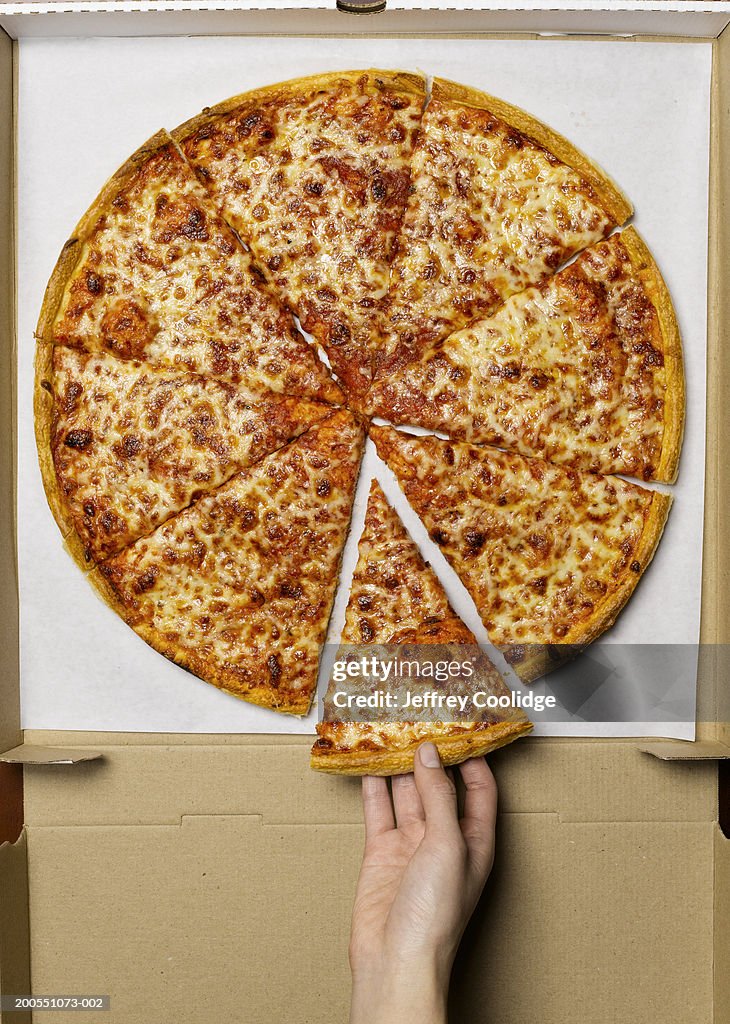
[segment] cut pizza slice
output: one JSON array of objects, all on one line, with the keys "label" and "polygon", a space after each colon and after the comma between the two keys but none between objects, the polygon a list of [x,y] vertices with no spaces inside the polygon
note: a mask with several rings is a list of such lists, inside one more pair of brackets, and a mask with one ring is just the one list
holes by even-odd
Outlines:
[{"label": "cut pizza slice", "polygon": [[400,424],[416,425],[447,433],[452,438],[499,446],[581,469],[672,482],[676,477],[684,419],[684,390],[681,344],[671,299],[649,251],[632,227],[590,248],[548,282],[511,297],[492,317],[483,319],[433,345],[419,361],[405,366],[374,386],[368,399],[368,411]]},{"label": "cut pizza slice", "polygon": [[207,491],[217,488],[235,473],[283,445],[332,412],[330,406],[268,392],[248,392],[243,386],[192,374],[166,370],[136,361],[122,361],[106,353],[90,354],[63,347],[40,344],[38,351],[38,389],[36,397],[36,424],[45,488],[68,548],[82,565],[103,560],[152,530]]},{"label": "cut pizza slice", "polygon": [[152,647],[202,679],[242,699],[280,711],[300,715],[307,713],[316,687],[320,649],[323,644],[337,584],[342,549],[345,542],[364,437],[363,428],[349,412],[339,411],[317,424],[293,442],[242,472],[91,572],[90,577],[121,616]]},{"label": "cut pizza slice", "polygon": [[370,383],[374,311],[388,287],[388,268],[408,196],[410,159],[425,100],[423,79],[413,74],[371,70],[333,73],[294,80],[234,97],[178,128],[173,135],[239,236],[247,242],[266,275],[299,318],[302,325],[325,348],[333,369],[351,395],[360,395]]},{"label": "cut pizza slice", "polygon": [[658,544],[672,502],[669,496],[614,477],[585,473],[497,449],[441,440],[433,435],[417,437],[386,427],[370,428],[379,455],[395,473],[409,501],[469,591],[493,643],[501,648],[524,681],[535,679],[608,630],[635,589]]},{"label": "cut pizza slice", "polygon": [[37,330],[38,339],[90,351],[109,351],[118,357],[191,371],[316,400],[339,403],[343,397],[314,350],[297,331],[292,317],[268,289],[247,252],[211,204],[209,197],[167,133],[160,132],[134,154],[107,184],[62,251],[48,286]]},{"label": "cut pizza slice", "polygon": [[[498,671],[486,655],[479,650],[475,636],[456,615],[434,570],[427,564],[376,481],[372,483],[349,601],[339,655],[364,649],[358,645],[378,645],[384,654],[399,649],[417,659],[421,645],[438,645],[453,657],[460,649],[470,660],[473,674],[448,682],[450,695],[463,691],[467,699],[477,691],[497,698],[510,696]],[[317,725],[318,738],[312,749],[311,765],[315,769],[334,773],[394,775],[412,771],[415,751],[420,743],[429,740],[437,744],[443,764],[454,764],[504,745],[530,731],[532,725],[520,709],[511,708],[490,710],[478,721],[469,721],[468,713],[457,721],[343,721],[328,717]],[[372,681],[347,679],[347,693],[370,692]],[[337,714],[331,703],[334,692],[346,687],[332,680],[324,705]],[[426,681],[418,681],[414,688],[428,688]]]},{"label": "cut pizza slice", "polygon": [[631,205],[604,172],[557,133],[521,110],[470,88],[436,78],[412,161],[410,195],[393,267],[375,376],[384,376],[395,366],[416,359],[425,346],[473,321],[490,315],[507,297],[541,281],[579,251],[602,238],[631,215]]}]

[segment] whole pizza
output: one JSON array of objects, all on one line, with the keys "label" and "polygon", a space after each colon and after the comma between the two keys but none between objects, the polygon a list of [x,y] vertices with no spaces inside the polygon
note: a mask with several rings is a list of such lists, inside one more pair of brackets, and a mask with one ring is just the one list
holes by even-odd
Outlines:
[{"label": "whole pizza", "polygon": [[[672,499],[646,483],[675,481],[685,415],[681,343],[670,296],[650,252],[633,226],[631,204],[606,174],[564,138],[520,109],[463,85],[399,71],[369,70],[316,75],[241,94],[146,142],[107,183],[64,247],[48,285],[37,329],[35,416],[39,458],[48,501],[70,553],[111,607],[153,648],[207,682],[274,711],[303,715],[311,708],[367,435],[469,592],[492,640],[523,680],[532,681],[580,650],[610,627],[637,585],[658,544]],[[348,608],[342,644],[476,644],[381,489],[373,483]],[[494,748],[530,731],[525,714],[513,708],[473,722],[321,722],[312,766],[328,771],[390,773],[410,770],[417,743],[433,738],[449,764]],[[498,671],[485,655],[480,678],[491,694],[507,693]]]}]

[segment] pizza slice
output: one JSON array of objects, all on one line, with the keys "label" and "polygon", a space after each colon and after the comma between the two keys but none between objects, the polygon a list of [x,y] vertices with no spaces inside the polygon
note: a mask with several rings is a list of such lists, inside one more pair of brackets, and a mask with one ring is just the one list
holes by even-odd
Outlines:
[{"label": "pizza slice", "polygon": [[492,448],[442,440],[432,435],[417,437],[386,427],[370,428],[379,454],[396,475],[411,504],[467,588],[494,644],[501,648],[522,679],[530,682],[608,630],[629,598],[653,556],[667,517],[672,498],[616,477],[585,473]]},{"label": "pizza slice", "polygon": [[359,396],[370,383],[374,310],[388,287],[388,268],[408,196],[410,159],[425,100],[423,79],[412,74],[371,70],[333,73],[294,80],[237,96],[183,125],[172,134],[238,234],[247,242],[266,275],[305,327],[325,349],[335,373],[352,396]]},{"label": "pizza slice", "polygon": [[671,299],[649,251],[632,227],[584,251],[573,263],[543,284],[513,295],[495,314],[448,336],[431,347],[419,361],[404,366],[374,386],[368,399],[368,411],[400,424],[412,424],[447,433],[452,438],[495,445],[582,469],[671,482],[676,478],[684,419],[684,390],[681,344]]},{"label": "pizza slice", "polygon": [[579,251],[602,238],[631,215],[631,205],[606,175],[565,139],[523,111],[470,88],[436,78],[412,160],[410,193],[387,298],[376,375],[384,376],[394,367],[417,358],[425,346],[477,319],[489,316],[508,296],[540,282]]},{"label": "pizza slice", "polygon": [[[357,650],[368,650],[358,645],[377,645],[384,654],[400,650],[417,658],[423,651],[421,645],[436,645],[453,659],[459,651],[470,660],[473,674],[451,680],[446,688],[453,695],[463,692],[467,700],[477,691],[499,698],[510,695],[493,663],[479,650],[475,636],[455,614],[433,569],[426,563],[396,513],[388,503],[377,481],[372,482],[343,632],[339,657]],[[413,721],[409,722],[337,720],[333,697],[336,691],[369,693],[373,682],[348,678],[345,684],[332,680],[325,702],[329,717],[317,725],[318,737],[312,749],[311,767],[331,773],[392,775],[412,771],[415,751],[420,743],[429,740],[437,743],[443,764],[454,764],[504,745],[531,730],[531,724],[522,711],[514,708],[489,710],[478,722],[468,720],[475,709],[471,701],[458,721]],[[426,680],[417,681],[414,688],[428,689]]]},{"label": "pizza slice", "polygon": [[241,473],[94,570],[90,576],[112,606],[149,645],[199,677],[239,698],[283,712],[305,715],[316,689],[319,658],[334,598],[364,438],[363,428],[349,412],[337,411],[289,444]]},{"label": "pizza slice", "polygon": [[314,350],[298,332],[291,316],[268,289],[247,252],[213,207],[208,196],[168,135],[162,131],[142,147],[110,180],[63,249],[47,289],[36,334],[41,340],[189,371],[317,400],[339,403],[343,397]]},{"label": "pizza slice", "polygon": [[154,529],[205,492],[216,488],[237,472],[280,447],[332,412],[330,406],[268,392],[248,392],[243,386],[217,379],[153,367],[139,361],[122,361],[106,353],[91,354],[59,346],[41,345],[38,351],[40,388],[36,400],[39,451],[45,453],[42,469],[49,500],[72,553],[82,565],[103,560]]}]

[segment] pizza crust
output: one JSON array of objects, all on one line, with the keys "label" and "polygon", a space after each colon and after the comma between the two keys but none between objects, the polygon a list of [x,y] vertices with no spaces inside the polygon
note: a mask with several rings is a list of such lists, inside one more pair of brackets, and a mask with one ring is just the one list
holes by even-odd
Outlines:
[{"label": "pizza crust", "polygon": [[617,225],[623,224],[631,217],[633,210],[632,204],[605,171],[560,134],[522,109],[481,91],[446,79],[434,78],[431,95],[437,100],[462,104],[488,110],[503,121],[529,137],[584,177],[591,185],[600,199],[606,211]]},{"label": "pizza crust", "polygon": [[81,569],[86,573],[90,570],[91,564],[83,544],[76,531],[57,477],[53,457],[52,438],[55,420],[53,385],[53,344],[38,341],[34,363],[34,425],[39,467],[48,505],[62,535],[64,547]]},{"label": "pizza crust", "polygon": [[[662,534],[672,502],[671,496],[655,491],[644,522],[644,527],[632,557],[632,562],[638,562],[642,568],[637,574],[628,567],[619,585],[597,605],[592,616],[580,622],[568,632],[561,643],[552,645],[533,644],[525,645],[529,648],[524,659],[517,662],[508,660],[523,682],[532,682],[573,658],[613,625],[619,613],[628,601],[652,559]],[[513,645],[507,650],[514,650],[518,645]]]},{"label": "pizza crust", "polygon": [[197,657],[191,651],[182,651],[172,642],[165,639],[159,631],[136,624],[98,566],[88,572],[87,577],[103,601],[151,647],[166,658],[202,680],[209,683],[235,697],[282,713],[303,716],[308,713],[314,695],[300,694],[293,691],[283,691],[281,700],[276,701],[276,693],[270,685],[256,685],[241,688],[239,692],[231,688],[230,679],[211,662]]},{"label": "pizza crust", "polygon": [[112,200],[125,185],[137,172],[140,166],[153,154],[171,143],[171,137],[165,129],[159,131],[136,150],[108,180],[76,226],[72,235],[63,247],[47,285],[35,334],[39,341],[53,341],[53,326],[64,296],[67,284],[81,260],[85,242],[99,219],[106,211]]},{"label": "pizza crust", "polygon": [[632,264],[656,310],[662,336],[665,373],[664,426],[661,451],[655,479],[668,483],[676,482],[684,429],[686,399],[681,338],[674,308],[669,292],[653,256],[633,225],[623,232],[620,237],[628,253]]},{"label": "pizza crust", "polygon": [[305,76],[251,90],[231,97],[212,107],[207,107],[200,113],[179,126],[171,132],[172,139],[179,145],[201,128],[245,104],[270,101],[275,98],[285,99],[304,90],[314,92],[320,89],[324,90],[334,83],[344,81],[354,83],[364,76],[370,76],[383,83],[383,88],[420,95],[426,96],[424,76],[406,71],[391,71],[376,69],[363,69]]},{"label": "pizza crust", "polygon": [[[371,775],[390,776],[413,772],[414,756],[424,739],[402,750],[354,750],[346,752],[337,751],[327,754],[312,751],[310,763],[312,769],[328,773],[344,775]],[[438,748],[443,766],[456,765],[470,758],[481,756],[509,743],[519,736],[529,733],[533,727],[527,719],[517,722],[506,721],[491,725],[487,728],[452,737],[436,738],[432,740]]]}]

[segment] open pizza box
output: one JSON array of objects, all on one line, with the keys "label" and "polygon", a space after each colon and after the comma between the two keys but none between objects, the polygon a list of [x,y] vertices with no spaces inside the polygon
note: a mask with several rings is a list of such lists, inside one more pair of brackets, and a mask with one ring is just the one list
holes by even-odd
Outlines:
[{"label": "open pizza box", "polygon": [[[304,50],[333,39],[378,55],[379,37],[403,41],[518,39],[544,56],[555,45],[612,45],[623,60],[640,41],[701,46],[711,58],[706,450],[696,739],[531,737],[491,758],[500,787],[501,813],[497,866],[459,954],[452,986],[453,1019],[499,1024],[602,1024],[606,1022],[719,1023],[730,1019],[730,765],[730,548],[725,512],[730,496],[726,443],[730,433],[730,360],[725,329],[730,309],[730,5],[723,2],[615,2],[600,0],[457,4],[388,0],[384,10],[367,14],[336,10],[334,0],[233,4],[69,1],[0,4],[0,383],[2,512],[0,518],[0,894],[0,991],[5,995],[109,995],[111,1007],[91,1019],[130,1024],[219,1020],[291,1024],[348,1018],[349,976],[346,953],[351,903],[363,841],[358,781],[317,775],[308,768],[309,735],[79,731],[21,727],[16,519],[16,412],[23,393],[15,386],[18,350],[29,341],[16,330],[25,297],[16,287],[20,233],[25,229],[16,206],[19,110],[36,86],[22,71],[29,40],[66,47],[69,77],[92,50],[115,37],[212,38],[253,37],[259,52],[276,54],[281,36]],[[68,1011],[0,1012],[1,1021],[66,1020]],[[274,55],[267,80],[289,77]],[[650,120],[655,96],[637,96]],[[219,97],[204,92],[200,106]]]}]

